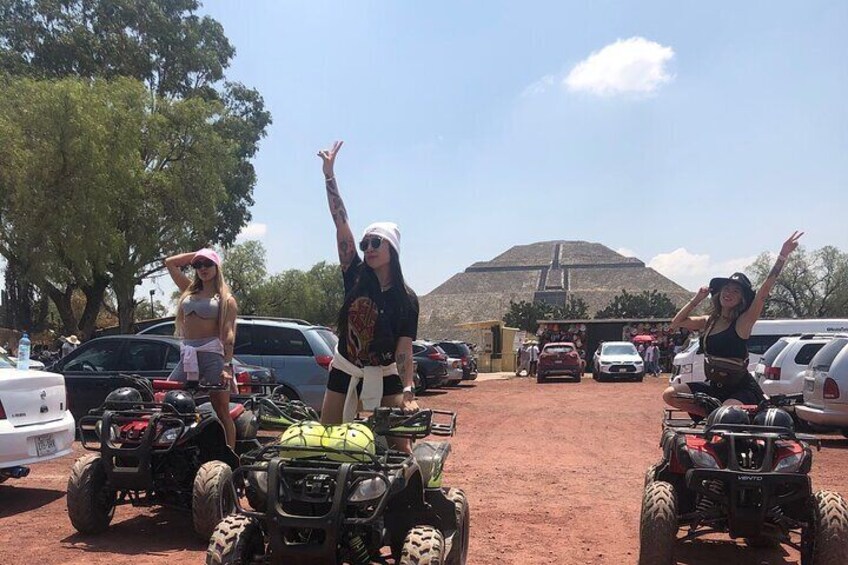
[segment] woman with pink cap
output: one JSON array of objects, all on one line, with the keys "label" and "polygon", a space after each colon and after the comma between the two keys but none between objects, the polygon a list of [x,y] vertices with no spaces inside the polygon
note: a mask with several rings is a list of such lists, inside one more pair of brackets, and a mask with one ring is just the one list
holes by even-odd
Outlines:
[{"label": "woman with pink cap", "polygon": [[334,176],[334,162],[343,142],[337,141],[331,149],[318,152],[322,160],[329,208],[335,225],[339,258],[343,274],[345,297],[338,319],[339,342],[331,367],[321,415],[323,424],[335,424],[353,419],[361,403],[363,409],[372,410],[378,406],[401,407],[411,412],[418,409],[414,394],[412,344],[417,336],[419,308],[417,296],[405,283],[399,260],[400,248],[400,233],[397,225],[389,222],[373,223],[366,229],[357,247],[364,253],[364,263],[356,250],[357,245],[348,222],[348,216]]},{"label": "woman with pink cap", "polygon": [[[165,264],[174,282],[182,293],[179,299],[176,318],[176,335],[181,338],[181,358],[168,380],[186,381],[191,380],[212,386],[221,385],[232,386],[233,375],[232,362],[236,328],[237,303],[223,277],[220,256],[213,249],[202,249],[196,252],[180,254],[167,258]],[[229,390],[210,391],[211,403],[225,430],[227,443],[231,448],[235,448],[236,436],[235,425],[229,413]],[[182,268],[188,265],[194,268],[195,275],[192,280],[182,272]]]}]

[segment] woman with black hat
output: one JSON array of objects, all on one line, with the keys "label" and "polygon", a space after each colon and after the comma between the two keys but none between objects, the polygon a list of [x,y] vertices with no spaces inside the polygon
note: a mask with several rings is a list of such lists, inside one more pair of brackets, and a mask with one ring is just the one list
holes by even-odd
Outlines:
[{"label": "woman with black hat", "polygon": [[[703,408],[687,400],[677,398],[677,393],[704,392],[727,404],[757,404],[764,398],[762,390],[747,370],[748,360],[747,343],[754,325],[762,313],[767,298],[785,264],[789,254],[797,248],[799,239],[804,233],[795,231],[784,243],[773,268],[759,290],[754,291],[750,281],[743,273],[735,273],[727,278],[713,278],[708,286],[701,288],[693,299],[676,315],[671,324],[671,332],[680,327],[701,333],[701,348],[704,353],[704,366],[707,382],[672,385],[664,391],[663,398],[666,403],[678,409],[697,415],[705,416]],[[706,316],[689,316],[708,295],[711,295],[711,313]]]}]

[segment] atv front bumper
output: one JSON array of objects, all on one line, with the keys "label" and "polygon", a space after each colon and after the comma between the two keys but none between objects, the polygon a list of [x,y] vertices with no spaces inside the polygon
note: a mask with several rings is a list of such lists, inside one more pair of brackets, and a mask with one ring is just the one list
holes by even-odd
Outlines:
[{"label": "atv front bumper", "polygon": [[[808,499],[811,494],[811,481],[807,475],[792,473],[761,473],[729,470],[728,469],[689,469],[684,477],[688,488],[719,504],[725,504],[728,509],[728,529],[731,537],[756,537],[761,533],[769,511],[775,507],[783,508],[788,504]],[[712,481],[720,482],[724,487],[718,492],[710,488]]]}]

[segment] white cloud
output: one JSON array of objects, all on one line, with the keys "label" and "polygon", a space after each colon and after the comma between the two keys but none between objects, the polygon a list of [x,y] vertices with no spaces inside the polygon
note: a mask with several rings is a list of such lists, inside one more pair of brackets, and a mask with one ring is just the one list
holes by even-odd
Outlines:
[{"label": "white cloud", "polygon": [[262,239],[266,234],[267,230],[267,224],[252,222],[243,228],[237,237],[238,240]]},{"label": "white cloud", "polygon": [[562,83],[571,91],[582,91],[604,96],[626,93],[650,94],[673,78],[666,68],[667,63],[673,58],[674,52],[672,48],[641,37],[633,37],[625,40],[618,40],[593,53],[573,67]]},{"label": "white cloud", "polygon": [[638,254],[633,250],[626,247],[621,247],[615,250],[619,254],[626,257],[638,258]]},{"label": "white cloud", "polygon": [[557,78],[554,74],[548,74],[525,88],[522,94],[522,97],[534,96],[545,92],[554,84]]},{"label": "white cloud", "polygon": [[691,253],[684,248],[679,248],[671,252],[658,254],[649,261],[647,266],[652,268],[686,288],[693,291],[707,284],[711,278],[718,276],[728,276],[735,272],[741,272],[756,259],[756,256],[735,258],[723,261],[715,261],[707,254]]}]

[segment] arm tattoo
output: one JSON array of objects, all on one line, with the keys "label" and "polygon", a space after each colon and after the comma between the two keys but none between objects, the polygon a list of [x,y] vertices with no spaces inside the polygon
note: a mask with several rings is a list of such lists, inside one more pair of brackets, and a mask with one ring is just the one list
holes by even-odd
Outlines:
[{"label": "arm tattoo", "polygon": [[348,218],[345,206],[339,192],[335,179],[326,180],[326,187],[329,206],[332,217],[336,225],[347,223]]},{"label": "arm tattoo", "polygon": [[352,262],[355,251],[353,241],[349,238],[339,240],[338,245],[338,249],[340,262],[343,267],[348,265]]},{"label": "arm tattoo", "polygon": [[770,272],[767,278],[777,278],[780,274],[785,264],[785,260],[781,258],[778,258]]},{"label": "arm tattoo", "polygon": [[403,379],[406,373],[408,362],[408,357],[406,353],[399,353],[397,356],[397,362],[401,378]]}]

